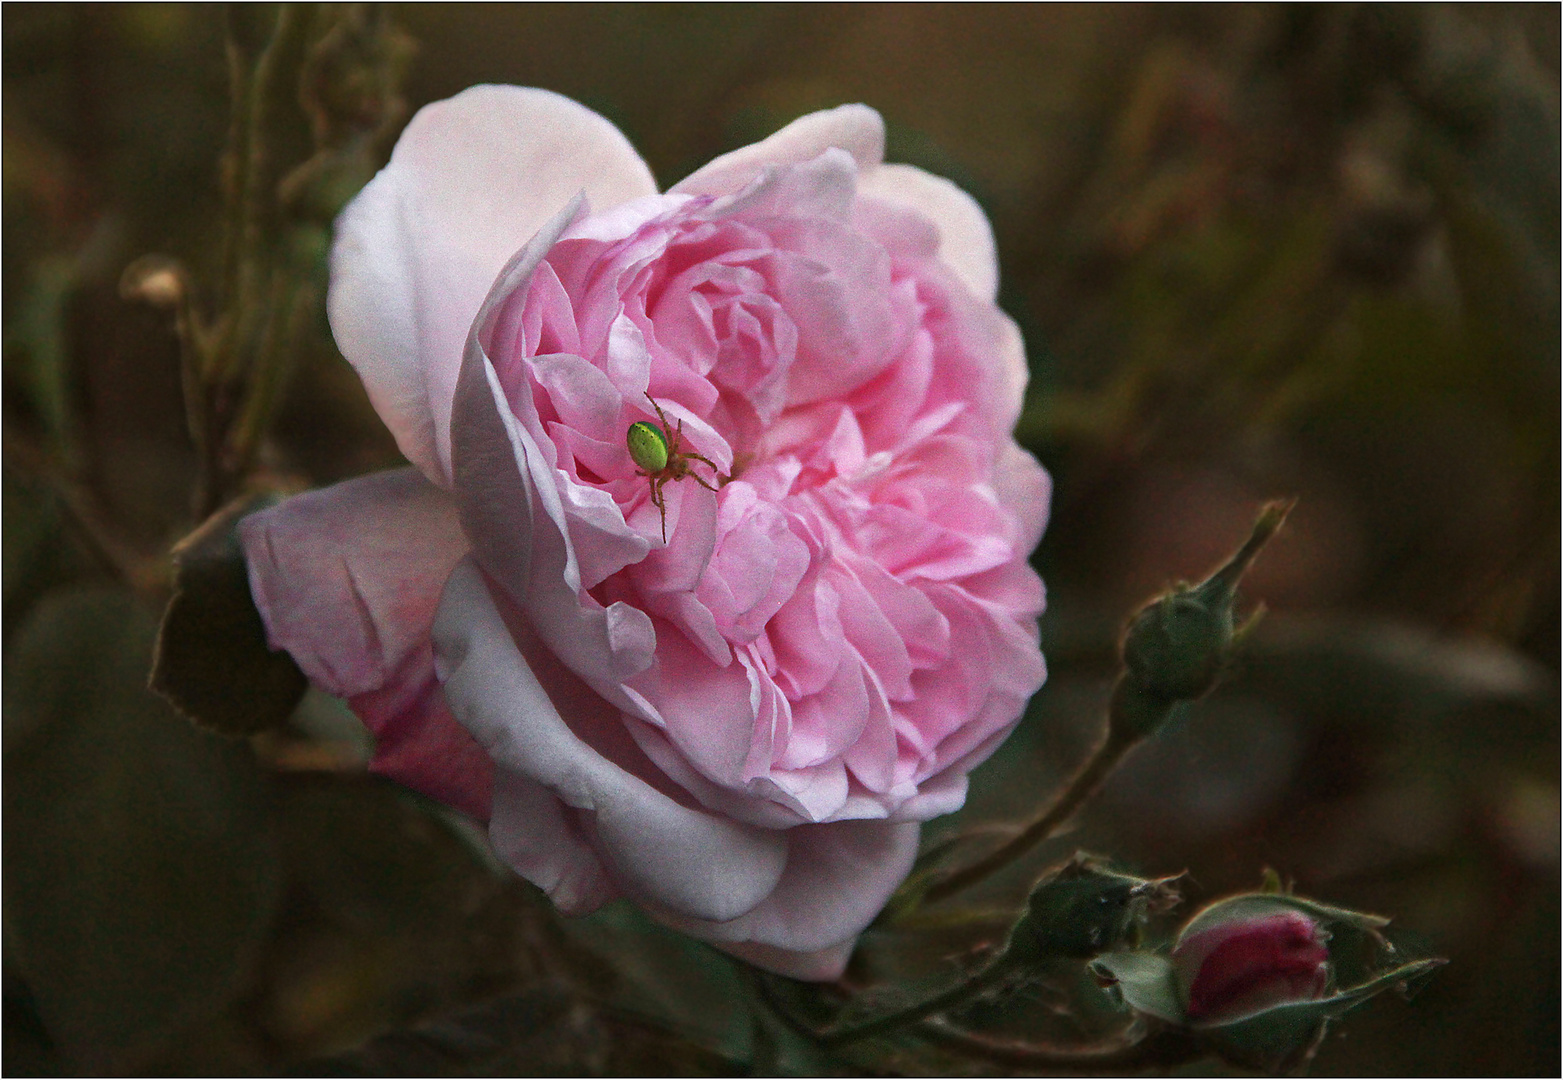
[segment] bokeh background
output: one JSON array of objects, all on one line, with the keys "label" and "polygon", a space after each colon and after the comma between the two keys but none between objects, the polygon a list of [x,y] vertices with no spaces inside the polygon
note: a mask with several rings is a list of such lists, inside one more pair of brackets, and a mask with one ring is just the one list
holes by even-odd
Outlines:
[{"label": "bokeh background", "polygon": [[[1077,826],[987,898],[1012,904],[1044,861],[1086,846],[1147,874],[1189,869],[1191,901],[1254,885],[1269,865],[1314,897],[1383,913],[1450,963],[1411,1004],[1387,996],[1352,1017],[1319,1049],[1315,1074],[1555,1074],[1559,1067],[1559,8],[1555,5],[406,6],[393,8],[409,109],[485,80],[549,87],[596,108],[624,129],[664,184],[810,110],[863,100],[886,117],[890,156],[951,177],[980,199],[998,235],[1004,305],[1025,331],[1033,378],[1019,436],[1055,477],[1053,518],[1036,560],[1050,588],[1042,635],[1052,674],[1011,742],[976,776],[964,823],[1025,816],[1085,754],[1096,736],[1123,617],[1160,587],[1205,573],[1240,540],[1263,498],[1299,495],[1294,517],[1245,585],[1270,613],[1222,688],[1124,766]],[[123,267],[148,251],[181,258],[200,284],[217,260],[228,89],[221,12],[205,5],[10,5],[4,7],[4,1070],[9,1076],[75,1072],[270,1073],[312,1069],[699,1073],[741,1070],[755,1043],[737,974],[711,951],[656,930],[622,905],[568,925],[488,859],[474,825],[363,772],[368,740],[340,705],[311,693],[287,729],[239,742],[196,731],[143,688],[172,544],[189,530],[194,461],[181,410],[177,341],[168,315],[119,297]],[[398,463],[397,453],[316,313],[262,459],[269,475],[310,486]],[[360,1043],[467,1009],[468,1026]],[[239,12],[239,33],[263,32],[270,6]]]}]

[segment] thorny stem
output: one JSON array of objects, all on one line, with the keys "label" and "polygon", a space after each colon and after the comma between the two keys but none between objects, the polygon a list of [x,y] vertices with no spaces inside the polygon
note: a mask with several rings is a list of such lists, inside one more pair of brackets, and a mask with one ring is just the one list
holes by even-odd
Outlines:
[{"label": "thorny stem", "polygon": [[235,425],[231,441],[231,460],[233,471],[238,475],[244,475],[262,437],[273,406],[294,365],[295,358],[293,347],[316,300],[317,292],[312,286],[292,283],[288,274],[280,271],[274,275],[270,316],[264,340],[243,407]]},{"label": "thorny stem", "polygon": [[225,306],[233,306],[237,294],[243,232],[243,201],[241,197],[247,183],[245,175],[249,158],[245,141],[249,129],[245,121],[249,96],[246,58],[239,44],[234,21],[237,15],[237,5],[229,4],[224,6],[224,18],[231,104],[227,149],[223,161],[223,185],[226,208],[222,250],[222,275],[219,302]]},{"label": "thorny stem", "polygon": [[977,995],[1005,974],[1008,967],[1000,958],[969,981],[926,1002],[858,1026],[834,1031],[818,1031],[775,995],[766,977],[746,968],[752,987],[789,1028],[825,1047],[836,1048],[898,1027],[915,1025],[917,1035],[960,1051],[971,1057],[1004,1066],[1025,1068],[1044,1067],[1054,1072],[1102,1075],[1113,1072],[1126,1072],[1154,1066],[1171,1067],[1200,1057],[1203,1052],[1182,1032],[1164,1028],[1147,1029],[1140,1021],[1131,1024],[1101,1043],[1062,1045],[996,1039],[967,1031],[935,1015]]},{"label": "thorny stem", "polygon": [[[194,496],[195,517],[202,521],[225,501],[235,478],[247,468],[257,408],[271,401],[269,391],[258,404],[253,380],[266,380],[293,322],[292,313],[277,310],[285,287],[265,238],[275,213],[276,187],[266,133],[278,108],[282,106],[288,85],[279,75],[302,47],[307,21],[293,4],[282,4],[270,39],[249,71],[229,12],[228,52],[233,109],[227,158],[227,217],[224,240],[222,301],[227,308],[210,340],[194,347],[199,375],[196,408],[191,410],[192,435],[199,460]],[[262,301],[262,290],[269,291],[271,304]]]},{"label": "thorny stem", "polygon": [[[294,4],[282,4],[270,39],[258,58],[245,97],[243,146],[233,149],[237,159],[242,162],[240,180],[232,192],[238,204],[234,218],[240,231],[237,238],[237,290],[232,302],[242,321],[236,331],[248,330],[243,325],[244,316],[262,309],[256,292],[271,260],[260,258],[267,250],[266,234],[275,210],[275,182],[272,172],[273,163],[266,136],[283,94],[279,71],[301,45],[304,23]],[[228,370],[218,371],[219,381],[235,373],[231,370],[251,335],[238,331],[226,358]]]}]

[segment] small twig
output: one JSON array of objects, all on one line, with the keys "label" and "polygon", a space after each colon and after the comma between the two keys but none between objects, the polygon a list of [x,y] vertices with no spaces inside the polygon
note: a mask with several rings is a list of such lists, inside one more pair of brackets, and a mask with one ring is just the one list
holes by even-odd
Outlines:
[{"label": "small twig", "polygon": [[266,235],[275,215],[276,196],[272,157],[266,138],[282,93],[278,76],[294,47],[301,44],[304,22],[293,3],[280,6],[272,36],[256,61],[246,97],[243,181],[235,193],[239,203],[237,218],[239,223],[237,292],[229,305],[240,317],[228,354],[220,358],[221,370],[215,373],[221,382],[240,374],[235,368],[242,363],[250,336],[246,315],[261,309],[256,291],[268,260],[259,259],[268,249]]},{"label": "small twig", "polygon": [[1217,681],[1236,644],[1252,628],[1252,621],[1239,628],[1232,621],[1237,586],[1255,559],[1284,523],[1297,500],[1272,501],[1263,507],[1246,541],[1218,568],[1198,586],[1178,585],[1131,618],[1122,644],[1123,668],[1111,696],[1105,735],[1093,753],[1053,802],[1015,837],[972,864],[934,880],[913,897],[913,902],[936,902],[988,878],[1057,833],[1099,788],[1128,752],[1167,723],[1184,705],[1208,692]]},{"label": "small twig", "polygon": [[927,1000],[862,1023],[819,1033],[815,1036],[821,1044],[828,1047],[835,1047],[907,1026],[970,1001],[995,985],[1013,971],[1013,966],[1001,956],[987,966],[951,988]]},{"label": "small twig", "polygon": [[246,175],[249,159],[246,141],[248,126],[244,121],[248,113],[249,89],[248,68],[245,55],[239,43],[234,21],[238,13],[238,5],[228,4],[223,7],[231,106],[227,147],[223,160],[223,183],[226,215],[222,244],[222,279],[218,302],[225,307],[232,306],[237,295],[243,236],[243,192],[247,186]]},{"label": "small twig", "polygon": [[1094,795],[1124,756],[1140,740],[1119,733],[1110,723],[1107,732],[1091,756],[1081,767],[1067,786],[1041,814],[1009,840],[983,858],[934,882],[922,896],[926,902],[937,902],[973,885],[1005,867],[1043,841],[1051,837],[1071,819],[1080,807]]}]

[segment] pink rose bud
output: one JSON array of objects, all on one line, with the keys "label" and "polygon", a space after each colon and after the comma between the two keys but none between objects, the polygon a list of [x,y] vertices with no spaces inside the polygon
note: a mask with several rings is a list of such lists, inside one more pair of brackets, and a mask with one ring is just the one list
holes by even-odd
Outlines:
[{"label": "pink rose bud", "polygon": [[1206,1023],[1234,1021],[1279,1005],[1322,997],[1327,985],[1329,954],[1321,928],[1314,920],[1297,911],[1284,911],[1269,915],[1229,921],[1194,934],[1180,942],[1172,955],[1187,991],[1186,1015],[1193,1021]]}]

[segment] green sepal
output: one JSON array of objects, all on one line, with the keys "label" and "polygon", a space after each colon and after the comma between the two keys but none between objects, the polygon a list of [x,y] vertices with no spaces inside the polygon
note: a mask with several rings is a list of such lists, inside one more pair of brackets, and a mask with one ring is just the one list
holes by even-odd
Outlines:
[{"label": "green sepal", "polygon": [[1250,565],[1284,521],[1294,503],[1278,502],[1265,505],[1245,543],[1219,568],[1197,586],[1182,583],[1143,607],[1129,622],[1120,648],[1126,672],[1116,688],[1110,714],[1113,731],[1122,739],[1137,740],[1152,735],[1173,718],[1178,704],[1200,698],[1216,684],[1229,662],[1239,636],[1235,615],[1238,585]]},{"label": "green sepal", "polygon": [[164,613],[155,648],[150,685],[189,719],[205,728],[230,736],[246,736],[282,725],[296,708],[309,683],[289,654],[269,648],[266,631],[251,594],[245,560],[235,530],[242,517],[279,501],[275,494],[242,498],[217,512],[175,548],[175,591]]},{"label": "green sepal", "polygon": [[1178,899],[1172,878],[1149,880],[1108,869],[1105,859],[1079,852],[1072,860],[1043,877],[1032,889],[1026,910],[1011,932],[1006,954],[1014,963],[1034,964],[1056,957],[1086,959],[1135,944],[1150,907],[1166,908]]},{"label": "green sepal", "polygon": [[1174,966],[1167,956],[1157,952],[1134,950],[1107,953],[1096,958],[1090,965],[1094,973],[1112,981],[1114,990],[1129,1007],[1137,1011],[1177,1025],[1185,1025],[1187,1020]]}]

